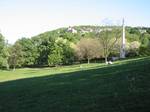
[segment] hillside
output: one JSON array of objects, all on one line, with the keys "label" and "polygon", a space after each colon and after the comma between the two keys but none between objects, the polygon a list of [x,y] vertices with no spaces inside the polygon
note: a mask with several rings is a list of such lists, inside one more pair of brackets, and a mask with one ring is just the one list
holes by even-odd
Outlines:
[{"label": "hillside", "polygon": [[[23,74],[20,76],[24,76],[25,79],[14,80],[14,79],[7,82],[0,82],[0,111],[3,112],[46,112],[48,111],[55,112],[102,112],[149,112],[150,110],[149,103],[150,105],[150,81],[149,83],[150,77],[150,58],[141,58],[139,59],[133,59],[121,61],[117,62],[113,65],[108,66],[104,65],[99,65],[87,67],[85,70],[80,70],[80,68],[76,68],[76,70],[73,70],[73,66],[66,67],[64,71],[68,71],[68,73],[64,73],[63,70],[65,68],[60,68],[59,73],[54,75],[44,75],[48,73],[50,74],[54,69],[46,70],[40,77],[36,77],[43,73],[37,69],[29,69],[27,73],[24,71],[21,72],[20,70],[15,71],[15,74]],[[29,74],[35,76],[34,78],[29,78]],[[11,75],[8,75],[7,78],[12,77]],[[13,75],[11,71],[10,74]],[[4,73],[0,75],[5,75]]]},{"label": "hillside", "polygon": [[[45,32],[31,38],[41,37],[39,36],[42,36],[43,37],[52,35],[56,37],[56,38],[61,37],[67,33],[72,34],[75,36],[80,36],[80,38],[87,34],[91,33],[95,33],[103,31],[103,29],[113,29],[117,27],[117,28],[122,29],[122,27],[120,26],[96,26],[88,25],[85,25],[81,26],[76,26],[61,28],[54,30]],[[150,40],[150,28],[148,27],[135,27],[127,26],[126,29],[126,38],[130,41],[139,40],[142,35],[142,37],[144,36],[149,38]]]},{"label": "hillside", "polygon": [[[66,39],[71,42],[76,43],[81,40],[81,39],[85,37],[86,38],[93,38],[97,37],[97,33],[101,33],[102,31],[109,30],[113,30],[111,29],[117,30],[119,31],[120,39],[122,35],[122,27],[120,26],[92,26],[89,25],[85,26],[74,26],[66,28],[60,28],[52,31],[48,31],[40,34],[31,38],[34,40],[35,39],[40,39],[42,40],[44,38],[55,38],[53,39],[61,38]],[[131,46],[132,47],[137,47],[137,43],[139,44],[138,51],[140,55],[145,55],[143,56],[149,55],[150,43],[150,28],[148,27],[136,27],[126,26],[125,30],[126,30],[125,34],[126,40],[126,50],[129,50]]]},{"label": "hillside", "polygon": [[[62,28],[56,30],[45,32],[31,38],[23,38],[19,39],[12,45],[8,45],[3,35],[0,35],[1,46],[0,47],[2,49],[0,53],[0,68],[3,69],[26,67],[43,67],[52,66],[71,65],[77,63],[87,62],[90,63],[90,61],[100,61],[102,62],[105,58],[105,62],[113,57],[120,57],[120,49],[122,45],[121,43],[122,37],[122,27],[116,26],[80,26],[72,26],[74,27]],[[124,51],[127,57],[150,56],[150,33],[149,28],[141,27],[126,27],[125,38],[126,36],[126,43]]]}]

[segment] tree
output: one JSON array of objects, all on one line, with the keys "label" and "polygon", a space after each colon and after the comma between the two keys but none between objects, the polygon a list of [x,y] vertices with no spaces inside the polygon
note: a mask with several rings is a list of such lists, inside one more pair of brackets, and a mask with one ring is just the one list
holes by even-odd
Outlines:
[{"label": "tree", "polygon": [[8,60],[9,53],[8,52],[7,43],[6,43],[4,38],[2,34],[0,34],[0,66],[1,68],[5,68],[9,69]]},{"label": "tree", "polygon": [[111,29],[113,28],[106,28],[108,27],[104,28],[103,27],[102,31],[97,33],[97,36],[101,45],[102,45],[103,51],[103,55],[105,59],[105,63],[107,63],[109,54],[112,52],[115,47],[121,36],[121,32],[119,28],[115,28]]},{"label": "tree", "polygon": [[48,56],[49,52],[49,47],[50,43],[48,41],[44,40],[42,40],[42,42],[38,47],[39,56],[37,60],[38,65],[47,65]]},{"label": "tree", "polygon": [[133,57],[139,55],[140,43],[141,42],[135,41],[130,43],[129,42],[127,53],[126,55],[129,57]]},{"label": "tree", "polygon": [[39,38],[40,40],[39,44],[37,46],[39,55],[37,59],[37,64],[41,66],[46,65],[48,65],[48,55],[51,54],[52,50],[50,49],[53,49],[55,41],[54,37],[50,37],[52,36],[48,37],[47,36],[45,37],[41,37]]},{"label": "tree", "polygon": [[73,55],[75,55],[74,50],[75,49],[71,48],[71,43],[73,43],[68,40],[63,38],[59,38],[55,41],[56,43],[54,44],[58,44],[56,45],[62,49],[62,54],[61,54],[63,58],[62,61],[63,64],[72,64],[74,61],[75,56]]},{"label": "tree", "polygon": [[19,67],[21,67],[24,61],[22,49],[22,46],[17,42],[10,48],[10,52],[9,61],[8,61],[10,66],[14,68],[12,69],[15,70],[16,66]]},{"label": "tree", "polygon": [[146,33],[144,33],[141,37],[140,41],[141,43],[140,50],[139,51],[140,55],[149,56],[150,56],[150,34]]},{"label": "tree", "polygon": [[48,55],[48,65],[51,66],[57,66],[61,63],[63,58],[62,54],[62,50],[59,46],[58,47],[56,43],[53,47],[51,54]]},{"label": "tree", "polygon": [[129,31],[130,34],[135,34],[140,35],[140,33],[139,28],[133,27],[135,28],[130,28]]},{"label": "tree", "polygon": [[150,28],[147,28],[146,30],[149,35],[150,33]]},{"label": "tree", "polygon": [[33,43],[35,42],[28,38],[23,38],[21,39],[20,39],[17,41],[19,45],[20,43],[23,55],[24,60],[23,65],[26,66],[33,66],[36,62],[37,56],[38,58],[38,53],[36,45],[36,43]]},{"label": "tree", "polygon": [[76,52],[77,56],[79,60],[86,59],[88,60],[88,64],[89,64],[91,59],[97,58],[100,57],[101,53],[100,50],[101,52],[101,47],[97,40],[98,39],[87,38],[83,38],[77,43]]},{"label": "tree", "polygon": [[[149,35],[148,36],[145,34],[145,35],[143,35],[143,37],[141,37],[141,45],[142,47],[148,47],[150,43],[150,39],[149,40],[150,36]],[[148,37],[149,36],[149,37]]]},{"label": "tree", "polygon": [[62,53],[63,57],[63,61],[62,59],[63,63],[64,64],[72,64],[74,62],[75,58],[75,54],[74,49],[71,48],[69,43],[65,43],[67,44],[63,45],[62,50],[63,48],[63,55]]}]

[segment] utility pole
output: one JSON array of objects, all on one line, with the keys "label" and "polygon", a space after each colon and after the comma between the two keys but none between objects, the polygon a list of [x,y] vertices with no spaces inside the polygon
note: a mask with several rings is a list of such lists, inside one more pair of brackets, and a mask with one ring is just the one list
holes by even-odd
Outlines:
[{"label": "utility pole", "polygon": [[123,18],[122,25],[122,36],[121,43],[120,54],[120,58],[125,58],[125,46],[126,42],[125,35],[125,22]]}]

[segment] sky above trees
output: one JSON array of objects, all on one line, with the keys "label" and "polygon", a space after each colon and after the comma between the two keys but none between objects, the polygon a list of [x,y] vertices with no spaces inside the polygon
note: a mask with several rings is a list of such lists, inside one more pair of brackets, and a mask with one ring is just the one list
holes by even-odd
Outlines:
[{"label": "sky above trees", "polygon": [[0,27],[1,33],[5,36],[8,41],[9,39],[9,43],[14,43],[18,38],[25,37],[30,37],[39,34],[39,33],[55,29],[60,27],[64,27],[72,25],[101,25],[103,21],[107,18],[111,19],[113,21],[114,19],[116,24],[121,24],[121,19],[125,17],[126,23],[126,25],[135,26],[146,26],[150,27],[150,16],[149,12],[150,8],[150,1],[148,0],[0,0]]}]

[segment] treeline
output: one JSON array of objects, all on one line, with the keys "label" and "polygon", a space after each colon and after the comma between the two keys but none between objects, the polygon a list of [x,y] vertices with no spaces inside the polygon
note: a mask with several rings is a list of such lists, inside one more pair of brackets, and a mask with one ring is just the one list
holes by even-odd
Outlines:
[{"label": "treeline", "polygon": [[[9,45],[5,40],[4,36],[0,33],[0,67],[3,68],[7,69],[11,68],[15,69],[17,67],[37,67],[50,66],[67,65],[72,64],[78,62],[87,61],[89,64],[91,60],[96,60],[103,59],[107,62],[109,57],[119,57],[121,38],[122,34],[122,30],[121,27],[105,27],[83,26],[77,26],[79,27],[75,27],[68,29],[69,28],[64,28],[48,32],[46,32],[37,36],[30,38],[23,38],[16,41],[13,45]],[[150,29],[148,28],[135,28],[127,27],[126,30],[126,56],[129,57],[138,56],[142,55],[143,56],[150,55]]]}]

